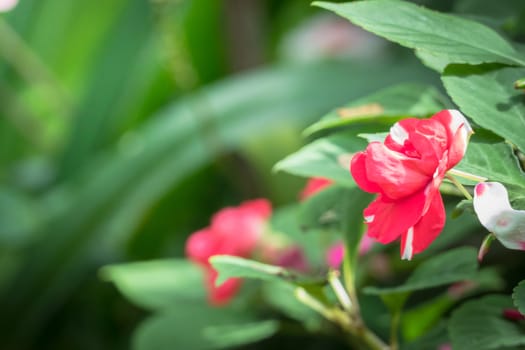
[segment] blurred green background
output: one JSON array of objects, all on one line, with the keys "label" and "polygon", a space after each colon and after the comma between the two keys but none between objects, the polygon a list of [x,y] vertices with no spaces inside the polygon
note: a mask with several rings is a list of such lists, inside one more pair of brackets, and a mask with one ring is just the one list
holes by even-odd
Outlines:
[{"label": "blurred green background", "polygon": [[[438,84],[438,75],[422,67],[408,50],[390,45],[301,0],[97,0],[20,0],[16,7],[0,17],[0,349],[127,349],[131,332],[146,314],[128,303],[111,284],[100,280],[96,272],[101,266],[110,263],[183,256],[185,240],[190,233],[208,224],[209,217],[221,207],[259,196],[270,198],[275,206],[296,201],[304,180],[271,171],[273,164],[305,143],[300,131],[330,109],[399,81]],[[425,5],[447,11],[453,8],[453,1],[425,1]]]}]

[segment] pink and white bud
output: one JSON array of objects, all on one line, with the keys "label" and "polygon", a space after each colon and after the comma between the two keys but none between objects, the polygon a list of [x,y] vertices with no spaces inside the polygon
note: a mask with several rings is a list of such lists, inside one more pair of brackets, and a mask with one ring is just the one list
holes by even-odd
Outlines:
[{"label": "pink and white bud", "polygon": [[495,182],[483,182],[476,185],[473,200],[474,209],[481,224],[488,230],[506,247],[510,249],[521,250],[525,250],[525,210],[516,210],[511,207],[507,190],[501,183]]}]

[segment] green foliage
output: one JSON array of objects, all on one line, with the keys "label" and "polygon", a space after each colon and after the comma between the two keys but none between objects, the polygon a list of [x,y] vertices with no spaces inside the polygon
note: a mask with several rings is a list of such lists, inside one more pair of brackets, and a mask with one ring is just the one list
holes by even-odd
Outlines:
[{"label": "green foliage", "polygon": [[449,322],[448,329],[453,348],[461,350],[465,349],[500,349],[506,347],[513,347],[525,344],[525,336],[519,326],[519,325],[503,317],[503,309],[512,307],[512,302],[509,297],[500,295],[490,295],[485,297],[467,302],[454,311]]},{"label": "green foliage", "polygon": [[515,307],[523,314],[525,313],[525,282],[523,281],[522,281],[514,288],[512,296]]},{"label": "green foliage", "polygon": [[204,302],[205,298],[204,291],[201,287],[204,276],[199,268],[194,264],[186,260],[180,259],[173,259],[169,260],[162,260],[142,262],[109,266],[104,267],[100,272],[102,278],[114,283],[122,294],[128,299],[137,305],[152,310],[162,310],[165,308],[176,305],[184,301],[193,302]]},{"label": "green foliage", "polygon": [[468,247],[463,247],[451,250],[431,258],[417,267],[404,284],[394,287],[376,288],[378,287],[367,287],[364,291],[369,294],[380,295],[386,295],[407,293],[448,284],[459,281],[471,279],[475,276],[477,269],[477,253],[475,249]]},{"label": "green foliage", "polygon": [[369,1],[338,4],[319,2],[313,3],[319,6],[333,11],[369,31],[404,46],[422,51],[440,59],[445,59],[450,63],[465,63],[473,65],[490,62],[494,62],[511,65],[525,65],[525,58],[520,54],[505,40],[494,31],[487,27],[476,22],[453,16],[432,11],[407,2],[394,0],[369,0]]}]

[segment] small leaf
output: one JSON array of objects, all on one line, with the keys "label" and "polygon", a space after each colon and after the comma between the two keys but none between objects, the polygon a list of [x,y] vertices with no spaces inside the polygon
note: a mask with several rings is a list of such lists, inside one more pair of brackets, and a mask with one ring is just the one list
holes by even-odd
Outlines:
[{"label": "small leaf", "polygon": [[383,288],[371,287],[367,287],[364,291],[369,294],[379,295],[405,293],[444,285],[459,281],[473,278],[477,270],[476,249],[469,247],[462,247],[441,254],[433,257],[419,265],[412,274],[402,286]]},{"label": "small leaf", "polygon": [[503,317],[503,310],[507,308],[512,308],[512,302],[509,296],[498,295],[492,295],[466,302],[453,312],[449,322],[448,330],[452,343],[453,350],[469,350],[474,349],[478,350],[499,349],[505,347],[525,345],[525,334],[519,325],[511,321],[507,320]]},{"label": "small leaf", "polygon": [[361,132],[376,132],[379,124],[387,131],[391,125],[400,119],[410,116],[423,117],[431,115],[447,106],[448,102],[445,97],[438,92],[435,88],[423,85],[415,84],[401,84],[383,89],[377,92],[351,102],[344,107],[333,110],[319,121],[306,129],[304,133],[308,136],[315,134],[322,131],[334,131],[338,129],[352,126],[354,130],[361,129]]},{"label": "small leaf", "polygon": [[207,327],[203,329],[203,337],[208,339],[219,348],[225,348],[237,346],[258,341],[269,337],[275,334],[279,328],[279,322],[275,320],[267,320],[265,321],[261,321],[231,325],[220,325]]},{"label": "small leaf", "polygon": [[523,281],[522,281],[514,288],[512,296],[515,305],[521,313],[525,315],[525,280]]},{"label": "small leaf", "polygon": [[452,15],[439,13],[404,1],[382,0],[371,0],[340,4],[317,2],[313,4],[333,11],[364,29],[404,46],[426,52],[452,63],[466,63],[474,65],[489,62],[495,62],[512,65],[525,65],[525,60],[513,47],[493,30],[479,23]]},{"label": "small leaf", "polygon": [[282,267],[270,265],[238,257],[225,255],[217,255],[210,258],[210,261],[213,267],[218,271],[219,275],[216,282],[217,286],[221,284],[229,278],[236,277],[241,277],[273,281],[280,280],[290,281],[292,282],[299,281],[300,276]]},{"label": "small leaf", "polygon": [[175,305],[190,300],[197,300],[205,303],[205,290],[203,284],[203,279],[201,269],[194,264],[186,260],[180,259],[169,259],[165,260],[131,263],[107,266],[101,269],[100,274],[103,279],[113,282],[121,292],[132,302],[142,307],[149,309],[163,309],[171,305]]}]

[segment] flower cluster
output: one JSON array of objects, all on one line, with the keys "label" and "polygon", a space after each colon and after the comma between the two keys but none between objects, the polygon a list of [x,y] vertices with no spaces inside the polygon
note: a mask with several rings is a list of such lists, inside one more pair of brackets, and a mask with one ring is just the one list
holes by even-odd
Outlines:
[{"label": "flower cluster", "polygon": [[458,110],[444,110],[427,119],[408,118],[400,121],[393,126],[384,142],[371,142],[364,151],[355,154],[351,163],[351,173],[358,186],[365,191],[378,194],[376,198],[364,211],[368,235],[382,243],[389,243],[401,237],[401,254],[403,259],[411,259],[414,254],[422,252],[439,234],[443,229],[446,215],[439,188],[447,171],[459,163],[465,153],[472,130],[464,116]]},{"label": "flower cluster", "polygon": [[239,278],[230,278],[220,286],[216,286],[217,273],[210,264],[209,258],[214,255],[224,254],[248,258],[253,254],[264,232],[266,223],[271,214],[272,210],[270,202],[264,199],[258,199],[245,202],[237,207],[228,207],[221,210],[214,215],[209,226],[192,234],[186,242],[186,254],[190,259],[204,268],[206,277],[206,284],[209,294],[209,301],[216,306],[227,303],[237,292],[242,282]]}]

